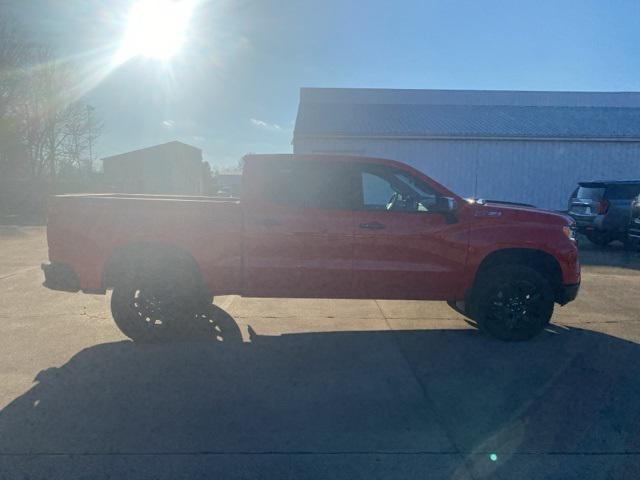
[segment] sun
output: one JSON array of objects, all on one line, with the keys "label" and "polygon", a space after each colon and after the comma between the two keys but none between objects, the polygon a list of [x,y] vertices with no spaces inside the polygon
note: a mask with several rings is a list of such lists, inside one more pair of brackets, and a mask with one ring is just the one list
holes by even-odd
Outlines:
[{"label": "sun", "polygon": [[126,29],[117,56],[118,60],[122,62],[137,56],[141,56],[163,60],[168,60],[180,51],[186,39],[188,26],[193,9],[193,0],[140,0],[133,5],[129,14]]}]

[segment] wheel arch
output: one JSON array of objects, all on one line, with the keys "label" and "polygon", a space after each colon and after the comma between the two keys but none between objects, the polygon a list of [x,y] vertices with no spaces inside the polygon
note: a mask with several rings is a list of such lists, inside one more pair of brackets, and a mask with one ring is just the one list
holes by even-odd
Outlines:
[{"label": "wheel arch", "polygon": [[481,277],[489,270],[494,267],[505,265],[520,265],[532,268],[541,273],[550,280],[554,294],[555,300],[559,297],[562,287],[562,272],[560,264],[554,256],[542,250],[530,248],[505,248],[491,252],[483,258],[476,272],[474,283],[474,287]]},{"label": "wheel arch", "polygon": [[119,279],[142,268],[149,268],[170,269],[176,265],[186,266],[191,269],[199,282],[204,286],[202,273],[196,261],[190,253],[175,245],[157,242],[137,242],[120,246],[114,250],[105,263],[102,274],[102,290],[113,288]]}]

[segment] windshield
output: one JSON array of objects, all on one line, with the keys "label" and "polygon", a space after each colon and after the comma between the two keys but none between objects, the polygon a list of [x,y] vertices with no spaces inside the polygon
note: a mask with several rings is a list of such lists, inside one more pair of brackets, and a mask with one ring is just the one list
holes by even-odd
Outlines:
[{"label": "windshield", "polygon": [[394,178],[399,181],[404,189],[409,189],[408,193],[415,203],[415,206],[418,211],[428,211],[436,202],[437,195],[430,187],[420,180],[404,172],[396,171],[393,175]]},{"label": "windshield", "polygon": [[422,198],[426,198],[435,197],[433,190],[424,183],[414,177],[407,174],[403,172],[395,172],[394,177],[402,182],[406,186],[412,190],[416,197]]}]

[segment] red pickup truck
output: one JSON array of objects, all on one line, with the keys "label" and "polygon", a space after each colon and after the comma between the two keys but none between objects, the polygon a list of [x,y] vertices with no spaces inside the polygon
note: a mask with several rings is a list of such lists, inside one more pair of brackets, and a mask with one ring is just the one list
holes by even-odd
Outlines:
[{"label": "red pickup truck", "polygon": [[361,157],[326,155],[250,155],[245,158],[241,199],[227,198],[116,194],[55,196],[50,201],[48,225],[49,264],[43,265],[46,287],[59,290],[103,293],[113,288],[111,303],[113,317],[122,332],[137,342],[171,338],[177,328],[188,325],[198,308],[211,302],[213,295],[235,294],[257,297],[443,300],[478,324],[480,329],[501,340],[523,340],[535,336],[548,325],[555,303],[563,305],[576,297],[581,279],[573,220],[564,215],[510,204],[465,200],[413,168],[395,161]]}]

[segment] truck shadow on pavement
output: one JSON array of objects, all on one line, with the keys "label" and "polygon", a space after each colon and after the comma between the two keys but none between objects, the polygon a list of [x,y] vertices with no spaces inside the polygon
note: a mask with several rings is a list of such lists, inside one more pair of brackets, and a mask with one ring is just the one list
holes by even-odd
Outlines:
[{"label": "truck shadow on pavement", "polygon": [[[184,459],[179,473],[186,479],[198,463],[184,460],[189,454],[217,457],[208,473],[223,468],[222,456],[230,455],[242,464],[242,455],[281,457],[288,453],[334,459],[343,454],[378,463],[381,476],[410,478],[428,463],[433,477],[457,478],[462,469],[470,469],[476,477],[530,478],[542,465],[564,454],[597,459],[600,467],[582,472],[574,465],[558,478],[600,477],[593,472],[620,479],[637,466],[640,443],[640,377],[635,366],[640,365],[640,350],[638,344],[592,331],[556,327],[530,342],[508,344],[492,340],[473,330],[363,331],[253,336],[250,343],[185,342],[171,345],[137,345],[128,341],[100,344],[81,350],[64,365],[39,372],[34,386],[0,412],[0,460],[5,462],[5,471],[41,468],[55,478],[55,466],[67,468],[80,458],[85,478],[102,478],[120,455],[143,462],[145,478],[172,477],[167,458]],[[316,464],[295,477],[359,478],[373,478],[374,472],[341,470],[321,473]],[[280,477],[263,465],[262,477]],[[441,458],[440,470],[432,467]],[[218,471],[226,479],[230,471]]]}]

